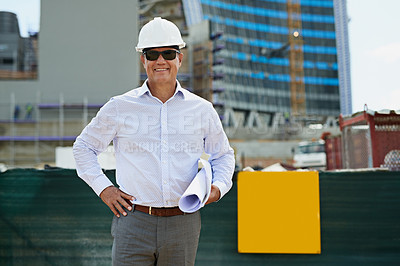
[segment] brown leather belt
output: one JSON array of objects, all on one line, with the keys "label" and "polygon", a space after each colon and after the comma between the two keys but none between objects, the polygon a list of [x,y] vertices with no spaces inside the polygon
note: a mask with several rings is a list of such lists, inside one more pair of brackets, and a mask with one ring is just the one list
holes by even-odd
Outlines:
[{"label": "brown leather belt", "polygon": [[161,216],[166,217],[180,215],[184,215],[185,213],[180,210],[179,207],[165,208],[160,208],[144,206],[135,204],[134,207],[135,210],[146,213],[152,215],[157,216]]}]

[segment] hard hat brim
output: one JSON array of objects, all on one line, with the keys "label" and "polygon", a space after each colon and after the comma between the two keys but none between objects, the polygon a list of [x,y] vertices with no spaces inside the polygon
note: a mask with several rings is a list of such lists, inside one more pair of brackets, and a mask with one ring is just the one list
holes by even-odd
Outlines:
[{"label": "hard hat brim", "polygon": [[161,47],[179,47],[179,49],[181,49],[185,47],[186,47],[186,43],[184,41],[182,44],[178,44],[177,46],[177,44],[167,45],[154,46],[148,47],[135,47],[136,51],[139,52],[143,52],[144,49],[163,48]]}]

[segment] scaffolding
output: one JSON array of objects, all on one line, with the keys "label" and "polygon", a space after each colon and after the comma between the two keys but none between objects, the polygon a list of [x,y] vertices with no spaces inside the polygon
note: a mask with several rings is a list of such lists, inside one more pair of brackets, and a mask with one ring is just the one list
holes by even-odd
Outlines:
[{"label": "scaffolding", "polygon": [[10,94],[9,115],[8,119],[0,121],[2,132],[0,136],[0,142],[3,147],[1,150],[1,159],[0,163],[5,163],[12,167],[23,164],[36,165],[46,162],[50,162],[54,161],[54,148],[57,146],[70,146],[88,122],[96,113],[103,104],[89,104],[87,97],[82,98],[82,103],[76,104],[71,104],[65,103],[63,94],[60,94],[56,103],[42,103],[40,92],[36,93],[36,103],[29,108],[29,114],[27,109],[24,117],[20,117],[20,107],[14,93]]},{"label": "scaffolding", "polygon": [[194,46],[193,53],[194,63],[193,70],[193,92],[201,97],[208,100],[208,101],[213,102],[212,81],[213,74],[212,71],[213,54],[212,53],[212,43],[209,39],[203,43],[198,44]]}]

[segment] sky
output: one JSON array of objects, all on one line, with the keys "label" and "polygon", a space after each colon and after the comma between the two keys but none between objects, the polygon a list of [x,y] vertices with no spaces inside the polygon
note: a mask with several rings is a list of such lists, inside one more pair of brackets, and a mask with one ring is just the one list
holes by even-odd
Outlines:
[{"label": "sky", "polygon": [[39,30],[39,26],[40,22],[39,23],[40,13],[40,0],[0,0],[0,11],[10,11],[17,14],[18,17],[21,34],[24,38],[28,36],[28,31],[32,31],[35,32]]},{"label": "sky", "polygon": [[[398,31],[400,24],[400,0],[347,0],[348,13],[350,18],[349,27],[352,97],[353,112],[364,110],[364,105],[367,104],[368,108],[374,110],[391,109],[400,110],[400,81],[397,79],[400,75],[400,35]],[[0,10],[5,10],[17,13],[20,22],[21,34],[26,37],[28,31],[39,31],[40,0],[0,0]]]},{"label": "sky", "polygon": [[349,30],[351,62],[352,96],[353,108],[353,112],[364,110],[364,104],[367,104],[368,108],[374,110],[389,109],[400,110],[400,83],[398,78],[400,77],[400,36],[399,32],[400,22],[400,0],[347,0],[347,8],[350,19],[349,26]]}]

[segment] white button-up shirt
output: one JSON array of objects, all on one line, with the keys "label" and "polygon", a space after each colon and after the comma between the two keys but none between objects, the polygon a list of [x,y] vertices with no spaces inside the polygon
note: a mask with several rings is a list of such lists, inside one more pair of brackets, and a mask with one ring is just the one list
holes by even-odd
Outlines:
[{"label": "white button-up shirt", "polygon": [[106,149],[112,140],[116,158],[116,180],[121,190],[135,197],[134,204],[156,207],[169,207],[178,206],[178,201],[198,171],[198,160],[203,152],[208,153],[213,175],[212,183],[220,189],[221,197],[228,192],[232,185],[232,177],[235,163],[233,151],[224,132],[218,115],[210,102],[182,88],[178,81],[175,93],[169,100],[164,103],[152,96],[146,81],[142,86],[119,96],[114,97],[103,106],[92,121],[88,124],[74,143],[74,153],[78,175],[99,195],[104,189],[113,183],[104,175],[97,160],[97,155]]}]

